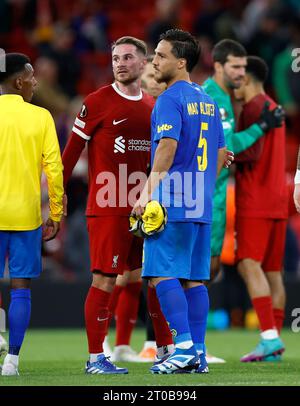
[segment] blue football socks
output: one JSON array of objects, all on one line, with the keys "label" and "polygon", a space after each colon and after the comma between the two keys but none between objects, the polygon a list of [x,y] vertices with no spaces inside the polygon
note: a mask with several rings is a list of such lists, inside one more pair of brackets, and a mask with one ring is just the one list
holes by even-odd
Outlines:
[{"label": "blue football socks", "polygon": [[29,323],[31,310],[31,293],[30,289],[11,289],[11,299],[8,316],[9,324],[9,349],[8,353],[14,355],[18,355],[24,338],[25,333]]},{"label": "blue football socks", "polygon": [[208,313],[209,309],[209,300],[208,291],[205,285],[200,285],[195,287],[185,290],[185,293],[188,305],[188,317],[189,323],[192,339],[198,352],[205,352],[205,346],[204,346],[206,330]]},{"label": "blue football socks", "polygon": [[176,345],[185,342],[191,342],[192,346],[188,317],[188,304],[182,287],[178,279],[167,279],[169,280],[164,280],[158,283],[156,287],[157,296],[161,306],[162,311],[168,323],[173,336],[174,341]]}]

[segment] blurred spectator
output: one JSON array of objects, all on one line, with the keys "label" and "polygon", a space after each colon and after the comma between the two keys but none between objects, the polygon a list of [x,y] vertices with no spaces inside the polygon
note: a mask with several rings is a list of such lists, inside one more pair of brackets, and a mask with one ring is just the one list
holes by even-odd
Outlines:
[{"label": "blurred spectator", "polygon": [[240,27],[242,15],[244,8],[244,4],[239,0],[232,0],[232,4],[231,7],[224,11],[216,20],[214,24],[214,28],[216,41],[219,41],[225,38],[230,38],[241,42],[240,33]]},{"label": "blurred spectator", "polygon": [[11,2],[8,1],[10,0],[2,0],[0,3],[0,40],[2,36],[2,34],[6,34],[10,32],[12,24],[12,6]]},{"label": "blurred spectator", "polygon": [[58,84],[58,67],[55,61],[46,57],[41,57],[36,60],[35,65],[35,75],[38,82],[37,88],[33,98],[33,103],[49,110],[53,116],[55,120],[58,120],[62,114],[66,113],[68,108],[69,98],[62,91]]},{"label": "blurred spectator", "polygon": [[194,25],[194,34],[201,37],[207,37],[211,40],[215,42],[216,41],[215,24],[217,18],[221,15],[224,10],[222,3],[222,1],[218,0],[204,0],[202,3],[201,10],[198,16],[196,17]]},{"label": "blurred spectator", "polygon": [[147,39],[150,48],[150,52],[154,50],[158,42],[160,34],[168,30],[173,28],[177,28],[178,22],[179,10],[180,4],[180,0],[156,0],[156,8],[157,16],[156,20],[152,21],[148,28],[147,35]]},{"label": "blurred spectator", "polygon": [[71,25],[76,33],[76,36],[74,46],[78,52],[93,51],[105,51],[109,50],[109,42],[107,36],[107,31],[109,24],[108,16],[104,13],[102,2],[90,1],[86,2],[78,2],[74,11],[74,15],[71,21]]},{"label": "blurred spectator", "polygon": [[36,60],[35,67],[36,76],[38,83],[36,91],[32,102],[37,105],[48,109],[51,113],[55,121],[61,151],[64,148],[67,138],[69,130],[67,127],[67,111],[70,100],[68,96],[63,92],[58,83],[58,66],[54,60],[47,57],[41,57]]},{"label": "blurred spectator", "polygon": [[259,56],[265,60],[269,68],[269,76],[266,84],[267,88],[271,85],[270,84],[273,72],[273,63],[275,58],[286,46],[288,42],[288,33],[285,26],[282,25],[282,21],[283,15],[280,8],[276,9],[268,9],[262,17],[257,31],[248,45],[247,49],[249,54],[255,55]]},{"label": "blurred spectator", "polygon": [[79,78],[80,72],[80,66],[78,58],[73,48],[74,38],[74,33],[70,27],[61,23],[57,23],[55,27],[53,42],[50,45],[48,50],[43,52],[57,63],[58,69],[58,83],[65,93],[70,97],[74,97],[77,93],[76,84]]},{"label": "blurred spectator", "polygon": [[257,29],[261,24],[263,18],[266,13],[270,10],[274,11],[282,8],[282,0],[253,0],[248,3],[244,9],[242,13],[241,19],[239,22],[239,32],[240,40],[246,45],[250,42],[252,38],[256,33]]}]

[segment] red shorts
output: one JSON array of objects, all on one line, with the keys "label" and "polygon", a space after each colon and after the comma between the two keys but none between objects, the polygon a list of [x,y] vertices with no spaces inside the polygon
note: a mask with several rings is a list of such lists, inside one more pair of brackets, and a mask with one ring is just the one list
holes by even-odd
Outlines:
[{"label": "red shorts", "polygon": [[105,216],[93,217],[87,216],[87,224],[89,239],[91,267],[91,271],[97,270],[109,274],[122,274],[127,270],[134,270],[142,267],[143,239],[134,236],[128,231],[129,227],[129,222],[127,217],[115,216]]},{"label": "red shorts", "polygon": [[237,245],[236,258],[237,262],[243,259],[249,258],[257,261],[261,263],[262,268],[265,272],[276,271],[282,271],[283,267],[283,261],[285,246],[287,220],[280,220],[257,218],[236,217],[236,239]]}]

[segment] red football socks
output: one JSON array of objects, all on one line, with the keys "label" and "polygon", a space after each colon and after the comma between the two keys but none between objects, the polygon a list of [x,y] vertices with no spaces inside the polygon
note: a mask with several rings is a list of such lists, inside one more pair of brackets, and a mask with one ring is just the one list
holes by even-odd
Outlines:
[{"label": "red football socks", "polygon": [[260,324],[260,328],[262,332],[268,330],[276,328],[276,325],[273,313],[272,300],[271,296],[266,296],[262,297],[259,297],[252,299],[252,303],[257,315]]},{"label": "red football socks", "polygon": [[148,311],[152,321],[155,334],[156,341],[157,347],[173,344],[173,339],[169,327],[163,314],[161,310],[160,304],[156,294],[156,290],[148,286],[147,303],[148,307]]},{"label": "red football socks", "polygon": [[88,341],[89,353],[93,354],[102,353],[103,351],[103,344],[104,338],[107,333],[108,321],[109,316],[108,307],[109,299],[111,294],[95,287],[91,286],[88,293],[86,298],[84,312],[85,310],[85,317],[86,329]]},{"label": "red football socks", "polygon": [[142,286],[142,282],[140,281],[138,282],[128,283],[126,287],[122,290],[120,295],[115,314],[116,320],[116,345],[129,345],[132,332],[136,323],[140,299],[140,294]]},{"label": "red football socks", "polygon": [[120,295],[122,291],[125,287],[117,285],[115,285],[115,286],[110,297],[108,308],[109,312],[108,328],[109,328],[111,320],[115,314],[119,299]]},{"label": "red football socks", "polygon": [[283,324],[285,315],[285,311],[282,309],[277,308],[273,308],[273,314],[275,319],[276,327],[278,331],[278,334],[280,334]]}]

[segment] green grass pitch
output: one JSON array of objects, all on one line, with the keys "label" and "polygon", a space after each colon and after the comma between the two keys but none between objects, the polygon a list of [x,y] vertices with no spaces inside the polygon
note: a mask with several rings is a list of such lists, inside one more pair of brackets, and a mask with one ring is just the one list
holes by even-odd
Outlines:
[{"label": "green grass pitch", "polygon": [[[238,385],[273,386],[300,386],[300,333],[293,333],[287,329],[281,334],[287,348],[281,363],[255,363],[243,364],[238,361],[240,357],[254,348],[258,340],[258,332],[244,330],[230,330],[222,332],[209,331],[207,335],[207,343],[210,352],[227,360],[226,364],[218,364],[210,365],[210,373],[205,375],[191,374],[184,374],[167,376],[163,375],[152,375],[148,370],[151,364],[122,363],[118,365],[128,367],[129,375],[92,376],[84,374],[84,364],[87,358],[87,344],[84,330],[34,330],[30,329],[27,334],[22,348],[20,366],[20,377],[0,377],[0,386],[89,386],[198,386],[215,385],[234,386]],[[136,329],[132,339],[132,346],[137,352],[141,349],[145,335],[144,330]],[[110,338],[112,343],[114,333]]]}]

